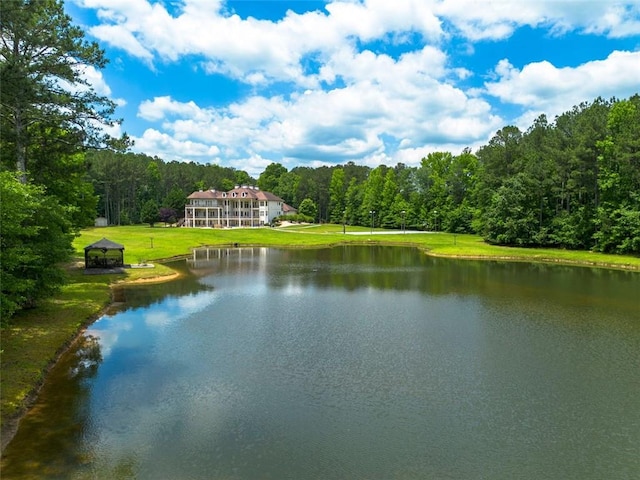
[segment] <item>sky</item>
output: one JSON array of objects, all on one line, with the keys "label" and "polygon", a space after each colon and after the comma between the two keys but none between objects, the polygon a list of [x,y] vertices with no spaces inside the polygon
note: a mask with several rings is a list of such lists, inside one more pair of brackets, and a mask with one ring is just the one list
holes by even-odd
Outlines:
[{"label": "sky", "polygon": [[278,162],[287,168],[353,163],[375,167],[382,164],[416,166],[431,152],[442,151],[458,154],[467,147],[475,151],[506,125],[515,125],[525,132],[541,113],[551,121],[558,115],[596,97],[625,99],[640,91],[640,0],[330,0],[65,0],[66,11],[91,41],[97,41],[110,61],[105,70],[86,69],[84,74],[96,91],[117,102],[116,116],[124,121],[110,133],[126,132],[136,143],[131,150],[164,159],[216,164],[245,171],[256,179],[270,163]]}]

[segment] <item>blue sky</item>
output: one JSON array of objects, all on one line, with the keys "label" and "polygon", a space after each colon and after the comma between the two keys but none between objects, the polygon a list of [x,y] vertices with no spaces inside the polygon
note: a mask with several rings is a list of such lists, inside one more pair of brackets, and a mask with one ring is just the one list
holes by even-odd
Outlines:
[{"label": "blue sky", "polygon": [[516,125],[525,131],[542,112],[550,119],[584,101],[591,101],[598,96],[624,98],[640,92],[640,1],[575,0],[375,0],[303,1],[269,0],[66,0],[66,12],[105,50],[111,63],[102,71],[87,70],[85,74],[96,90],[118,102],[117,116],[125,120],[113,134],[125,131],[136,141],[133,150],[164,159],[218,164],[244,170],[256,178],[273,161],[288,167],[342,164],[350,161],[367,166],[405,164],[415,166],[430,152],[473,150],[487,142],[503,125]]}]

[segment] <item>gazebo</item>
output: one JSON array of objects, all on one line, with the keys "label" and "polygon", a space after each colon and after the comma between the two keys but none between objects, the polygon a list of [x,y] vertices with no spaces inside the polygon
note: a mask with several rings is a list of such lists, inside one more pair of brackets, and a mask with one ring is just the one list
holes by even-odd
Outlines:
[{"label": "gazebo", "polygon": [[116,268],[120,268],[124,267],[124,246],[104,238],[84,248],[85,254],[85,269],[98,268],[105,269]]}]

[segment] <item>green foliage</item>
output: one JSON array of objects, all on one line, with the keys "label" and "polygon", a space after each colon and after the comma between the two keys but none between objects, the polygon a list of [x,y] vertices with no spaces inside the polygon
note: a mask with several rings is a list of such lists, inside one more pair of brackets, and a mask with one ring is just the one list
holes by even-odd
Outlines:
[{"label": "green foliage", "polygon": [[43,188],[21,182],[17,173],[0,172],[0,199],[3,205],[0,210],[1,246],[0,273],[1,294],[0,315],[4,323],[18,310],[35,305],[38,300],[46,297],[59,289],[64,282],[64,275],[59,266],[60,262],[68,260],[72,251],[73,235],[67,213],[54,196],[46,196]]},{"label": "green foliage", "polygon": [[184,211],[187,200],[185,193],[178,187],[174,186],[169,192],[162,202],[162,206],[168,208],[175,210],[177,217],[180,218],[184,215]]},{"label": "green foliage", "polygon": [[286,172],[281,175],[275,188],[271,192],[283,199],[285,203],[292,205],[296,205],[299,203],[298,196],[298,188],[300,181],[299,175],[293,172]]},{"label": "green foliage", "polygon": [[485,237],[489,242],[504,245],[528,246],[534,243],[536,222],[535,211],[530,205],[536,201],[533,197],[528,179],[524,174],[519,174],[507,180],[492,197],[491,203],[487,212]]},{"label": "green foliage", "polygon": [[282,222],[301,223],[314,223],[314,218],[310,216],[304,215],[299,213],[297,214],[292,214],[284,215],[277,217],[273,220],[273,225],[277,225]]},{"label": "green foliage", "polygon": [[329,218],[332,223],[341,223],[344,218],[346,186],[344,169],[340,168],[335,168],[333,171],[329,188]]},{"label": "green foliage", "polygon": [[143,223],[148,223],[150,227],[153,227],[155,223],[159,221],[160,217],[158,204],[152,199],[146,201],[142,207],[140,214],[140,218]]},{"label": "green foliage", "polygon": [[359,212],[361,208],[362,200],[362,189],[356,178],[352,177],[349,183],[345,196],[345,219],[347,224],[352,225],[361,225],[359,218]]},{"label": "green foliage", "polygon": [[640,210],[625,206],[608,211],[603,208],[598,209],[597,223],[600,228],[594,236],[596,242],[596,246],[595,250],[608,253],[629,254],[640,252]]},{"label": "green foliage", "polygon": [[365,225],[370,221],[370,212],[375,212],[378,217],[382,214],[381,209],[382,193],[384,188],[386,167],[382,165],[371,171],[368,178],[363,184],[362,197],[362,202],[360,208],[360,215],[358,224]]},{"label": "green foliage", "polygon": [[1,20],[2,42],[0,46],[0,120],[3,139],[0,151],[2,165],[20,172],[23,182],[29,173],[35,174],[38,170],[36,163],[54,161],[76,153],[83,148],[113,144],[126,145],[126,137],[117,142],[102,131],[98,124],[113,125],[111,117],[116,105],[106,97],[98,95],[81,74],[86,67],[101,69],[107,62],[97,43],[85,41],[83,32],[79,27],[72,25],[70,17],[64,13],[63,2],[56,0],[14,0],[3,5]]},{"label": "green foliage", "polygon": [[[399,212],[403,208],[396,205],[396,199],[399,192],[396,180],[396,175],[394,169],[388,169],[385,175],[380,204],[379,225],[384,228],[399,228],[400,218]],[[401,198],[399,198],[397,202],[401,202]]]},{"label": "green foliage", "polygon": [[627,253],[640,253],[640,98],[637,94],[629,100],[616,102],[610,110],[607,123],[609,136],[595,144],[602,154],[597,157],[599,203],[596,215],[595,250],[606,252]]},{"label": "green foliage", "polygon": [[259,177],[257,182],[257,186],[262,190],[271,192],[275,193],[281,176],[287,173],[287,169],[282,165],[278,163],[272,163],[268,165]]},{"label": "green foliage", "polygon": [[503,129],[484,147],[478,151],[478,173],[471,205],[476,213],[472,224],[486,235],[487,240],[507,244],[551,246],[612,252],[640,253],[636,220],[640,207],[640,125],[640,97],[636,94],[628,100],[607,102],[599,98],[591,103],[583,103],[557,117],[553,124],[549,124],[544,116],[539,117],[528,131],[522,134],[513,127]]},{"label": "green foliage", "polygon": [[299,214],[309,218],[314,219],[317,217],[317,205],[309,198],[305,198],[300,204],[298,208]]}]

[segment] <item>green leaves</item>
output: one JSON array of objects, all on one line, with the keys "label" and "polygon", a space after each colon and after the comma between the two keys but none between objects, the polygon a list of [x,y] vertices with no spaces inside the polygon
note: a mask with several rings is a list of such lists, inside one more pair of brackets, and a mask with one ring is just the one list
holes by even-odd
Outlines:
[{"label": "green leaves", "polygon": [[0,197],[2,204],[0,211],[1,244],[0,273],[1,296],[0,315],[4,322],[20,309],[34,304],[38,299],[46,297],[59,288],[64,280],[64,275],[58,267],[59,263],[68,260],[72,252],[73,235],[67,213],[55,197],[47,196],[43,188],[21,182],[16,173],[0,172]]},{"label": "green leaves", "polygon": [[56,0],[15,0],[4,6],[0,20],[2,27],[2,42],[0,46],[0,112],[0,118],[3,137],[1,153],[3,165],[21,172],[23,182],[28,173],[37,172],[42,158],[57,158],[90,147],[104,146],[110,139],[99,126],[113,126],[114,103],[106,97],[96,93],[83,76],[83,71],[88,68],[101,69],[107,62],[102,51],[95,42],[87,42],[81,29],[71,24],[71,18],[64,13],[63,2]]}]

